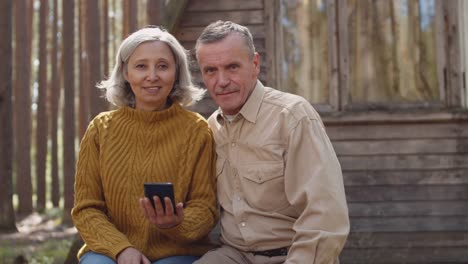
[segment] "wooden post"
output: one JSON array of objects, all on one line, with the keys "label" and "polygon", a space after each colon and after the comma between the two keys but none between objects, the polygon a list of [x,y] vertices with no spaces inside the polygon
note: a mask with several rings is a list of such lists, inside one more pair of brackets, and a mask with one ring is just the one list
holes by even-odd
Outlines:
[{"label": "wooden post", "polygon": [[446,23],[445,27],[446,29],[446,48],[447,65],[446,69],[447,87],[447,105],[450,107],[461,107],[462,103],[463,75],[461,65],[461,57],[459,21],[458,4],[458,0],[443,1],[444,12],[444,16]]}]

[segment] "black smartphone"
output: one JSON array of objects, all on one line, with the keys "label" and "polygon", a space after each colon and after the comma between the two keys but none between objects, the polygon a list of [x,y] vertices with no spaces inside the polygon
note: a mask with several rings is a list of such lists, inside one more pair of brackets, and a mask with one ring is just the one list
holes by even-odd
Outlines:
[{"label": "black smartphone", "polygon": [[145,195],[150,201],[154,209],[155,207],[153,196],[158,196],[162,204],[164,212],[165,210],[166,212],[165,206],[164,197],[168,197],[171,201],[173,209],[176,214],[176,210],[174,198],[174,193],[173,184],[169,182],[158,182],[156,183],[144,183],[144,189]]}]

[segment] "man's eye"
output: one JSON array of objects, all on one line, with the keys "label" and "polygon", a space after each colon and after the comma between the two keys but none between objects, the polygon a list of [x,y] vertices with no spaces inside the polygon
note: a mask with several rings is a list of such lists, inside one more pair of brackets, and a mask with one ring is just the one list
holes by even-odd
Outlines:
[{"label": "man's eye", "polygon": [[211,74],[216,71],[214,70],[216,69],[211,68],[207,68],[209,69],[205,69],[205,74]]}]

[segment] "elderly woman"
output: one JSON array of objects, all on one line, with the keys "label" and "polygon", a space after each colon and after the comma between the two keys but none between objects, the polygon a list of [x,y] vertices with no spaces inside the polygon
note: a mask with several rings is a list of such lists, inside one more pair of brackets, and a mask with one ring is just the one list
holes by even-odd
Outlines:
[{"label": "elderly woman", "polygon": [[[207,235],[218,219],[215,184],[215,157],[213,137],[204,118],[183,108],[202,97],[203,91],[193,86],[187,62],[186,51],[172,35],[164,30],[155,27],[142,29],[132,34],[123,41],[118,51],[115,65],[109,79],[102,81],[98,86],[106,91],[106,99],[117,106],[117,110],[101,113],[92,120],[81,142],[75,181],[75,205],[72,211],[73,221],[85,243],[78,255],[81,264],[100,263],[126,263],[144,264],[191,263],[211,248]],[[176,208],[172,208],[171,202],[154,199],[156,210],[144,196],[143,184],[147,182],[173,182]],[[166,203],[166,211],[161,210],[161,202]]]}]

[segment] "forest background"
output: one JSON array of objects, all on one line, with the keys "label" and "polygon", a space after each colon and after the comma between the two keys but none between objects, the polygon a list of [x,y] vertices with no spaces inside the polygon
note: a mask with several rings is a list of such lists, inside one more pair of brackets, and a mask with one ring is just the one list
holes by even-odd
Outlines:
[{"label": "forest background", "polygon": [[[169,18],[164,17],[162,10],[168,8],[168,1],[160,0],[14,0],[1,1],[0,8],[2,44],[0,51],[4,62],[1,68],[1,78],[8,87],[0,89],[1,124],[0,141],[1,156],[0,179],[2,186],[0,205],[0,263],[63,263],[76,233],[70,218],[70,212],[73,205],[73,186],[76,160],[80,140],[90,120],[98,113],[112,108],[102,97],[95,84],[107,76],[113,64],[118,46],[125,36],[146,25],[163,25],[170,30]],[[171,1],[172,5],[177,5],[176,1]]]}]

